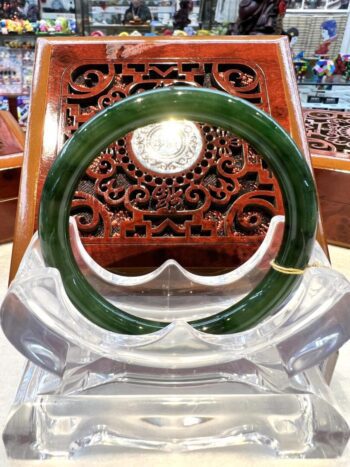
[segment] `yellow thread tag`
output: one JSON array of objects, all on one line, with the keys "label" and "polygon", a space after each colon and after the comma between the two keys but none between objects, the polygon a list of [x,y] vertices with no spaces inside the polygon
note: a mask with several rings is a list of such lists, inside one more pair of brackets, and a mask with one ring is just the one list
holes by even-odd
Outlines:
[{"label": "yellow thread tag", "polygon": [[301,275],[304,273],[305,269],[304,270],[300,269],[292,268],[285,267],[278,264],[273,260],[270,263],[273,269],[279,272],[284,274],[295,275]]},{"label": "yellow thread tag", "polygon": [[285,267],[278,264],[273,260],[270,263],[271,267],[275,270],[279,272],[284,274],[295,275],[302,275],[305,271],[306,269],[315,268],[329,268],[332,266],[328,265],[324,265],[318,262],[316,262],[310,265],[308,265],[302,270],[303,269],[291,268]]}]

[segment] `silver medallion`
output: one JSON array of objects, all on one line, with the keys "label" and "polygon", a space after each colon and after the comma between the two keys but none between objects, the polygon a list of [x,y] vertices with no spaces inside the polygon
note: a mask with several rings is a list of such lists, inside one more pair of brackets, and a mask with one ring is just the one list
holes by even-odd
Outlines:
[{"label": "silver medallion", "polygon": [[145,168],[161,174],[172,174],[189,169],[196,161],[200,155],[203,145],[202,136],[200,130],[195,123],[185,120],[168,120],[159,123],[146,126],[135,130],[131,139],[131,147],[137,159]]}]

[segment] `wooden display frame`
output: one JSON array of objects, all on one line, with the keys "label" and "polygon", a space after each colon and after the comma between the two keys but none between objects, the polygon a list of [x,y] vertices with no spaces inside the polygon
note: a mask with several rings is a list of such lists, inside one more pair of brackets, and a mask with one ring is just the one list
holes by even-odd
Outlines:
[{"label": "wooden display frame", "polygon": [[[11,270],[12,278],[37,225],[39,200],[45,177],[60,148],[78,125],[93,115],[91,101],[112,85],[114,93],[103,97],[103,106],[114,101],[129,84],[119,81],[124,74],[115,72],[127,64],[134,64],[133,85],[139,86],[138,91],[144,90],[144,79],[140,85],[138,63],[144,65],[150,79],[156,75],[156,85],[182,84],[178,73],[192,73],[190,64],[209,64],[200,77],[201,83],[196,82],[191,84],[212,87],[215,80],[216,88],[250,100],[268,112],[290,133],[306,158],[310,162],[301,109],[287,39],[279,37],[260,37],[130,38],[47,38],[38,40],[27,144],[20,191],[20,197]],[[117,267],[119,272],[127,272],[127,265],[140,272],[156,266],[172,255],[186,267],[195,269],[205,265],[207,273],[216,273],[238,266],[256,251],[264,237],[264,230],[255,236],[233,235],[208,237],[197,233],[180,241],[177,237],[166,236],[154,242],[148,235],[124,238],[90,236],[92,227],[81,222],[80,226],[83,243],[87,250],[102,266],[112,268]],[[215,69],[221,64],[240,64],[240,78],[232,78],[233,69]],[[195,228],[212,225],[213,219],[204,219],[203,215],[194,222]],[[246,68],[255,69],[253,79],[243,82]],[[326,245],[320,226],[319,239],[326,250]],[[273,185],[278,200],[278,190],[270,176],[268,184]],[[284,210],[277,201],[275,215]],[[88,104],[78,107],[72,105],[85,100]],[[72,204],[76,209],[79,204],[79,195]],[[267,168],[262,166],[261,173],[268,174]],[[94,68],[89,68],[89,64],[99,64]],[[262,78],[256,86],[256,76]],[[90,80],[90,92],[85,80]],[[112,263],[110,257],[119,259]],[[213,268],[213,258],[218,258]],[[136,221],[143,225],[146,220]],[[168,67],[175,63],[174,70]],[[158,65],[167,64],[168,68]]]}]

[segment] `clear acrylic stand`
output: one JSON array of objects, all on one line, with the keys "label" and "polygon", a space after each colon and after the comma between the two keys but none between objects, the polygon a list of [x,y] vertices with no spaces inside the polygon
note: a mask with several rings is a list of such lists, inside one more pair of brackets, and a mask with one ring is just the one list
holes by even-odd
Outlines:
[{"label": "clear acrylic stand", "polygon": [[25,371],[3,436],[8,456],[19,459],[40,459],[50,457],[73,457],[97,449],[107,452],[134,449],[150,449],[166,451],[186,451],[200,449],[256,445],[274,455],[285,457],[333,457],[341,455],[349,437],[349,427],[339,411],[320,369],[320,364],[350,338],[350,285],[344,277],[332,270],[321,248],[316,243],[311,261],[321,266],[307,269],[298,289],[280,311],[250,330],[232,335],[210,335],[194,330],[186,321],[214,314],[241,299],[265,274],[278,249],[283,229],[283,216],[272,220],[267,236],[257,253],[244,265],[232,272],[217,277],[207,277],[191,274],[174,261],[168,261],[155,271],[146,275],[127,279],[101,269],[87,254],[80,242],[75,223],[71,222],[71,238],[73,250],[81,269],[97,290],[124,310],[144,317],[172,322],[161,331],[143,336],[118,335],[99,328],[83,317],[68,300],[58,271],[44,266],[38,236],[34,236],[1,308],[3,330],[14,346],[30,360]]}]

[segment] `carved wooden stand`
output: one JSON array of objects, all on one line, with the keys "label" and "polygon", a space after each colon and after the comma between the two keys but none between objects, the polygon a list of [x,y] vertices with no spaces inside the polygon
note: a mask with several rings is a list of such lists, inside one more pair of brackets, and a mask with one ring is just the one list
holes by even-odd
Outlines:
[{"label": "carved wooden stand", "polygon": [[[77,216],[79,228],[86,249],[103,266],[128,274],[156,267],[171,256],[189,269],[205,268],[205,273],[216,273],[242,265],[256,250],[263,240],[272,215],[283,213],[283,203],[275,178],[250,146],[224,131],[201,122],[197,127],[201,136],[202,149],[192,165],[169,173],[147,168],[136,155],[129,135],[115,142],[95,160],[78,186],[72,209]],[[78,127],[106,106],[127,96],[164,86],[179,85],[215,88],[248,100],[269,113],[288,130],[301,148],[307,154],[301,111],[294,98],[297,92],[290,59],[287,39],[254,37],[250,39],[220,38],[210,39],[193,38],[185,41],[176,39],[77,39],[72,40],[43,39],[38,42],[37,68],[35,72],[27,155],[20,198],[27,204],[20,210],[18,224],[22,233],[16,238],[12,272],[14,272],[36,225],[38,201],[45,176],[57,152]],[[43,145],[39,143],[41,133]]]},{"label": "carved wooden stand", "polygon": [[318,190],[326,237],[328,242],[341,246],[350,247],[350,206],[349,201],[350,185],[350,112],[336,112],[320,110],[304,111],[305,124]]}]

